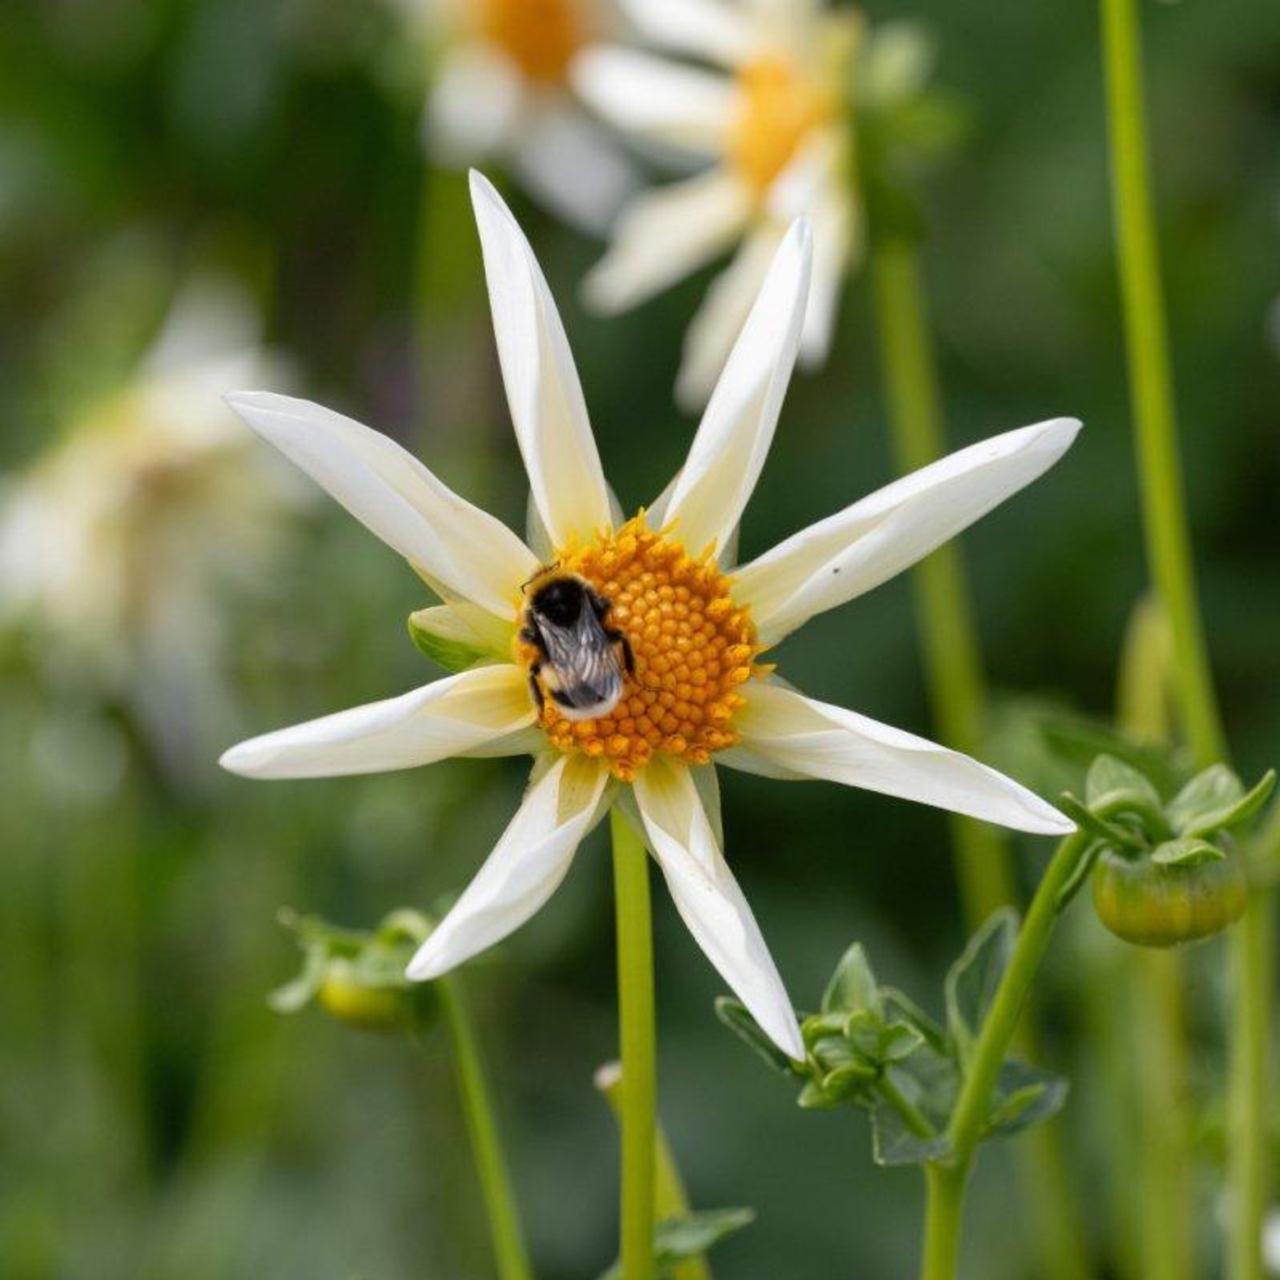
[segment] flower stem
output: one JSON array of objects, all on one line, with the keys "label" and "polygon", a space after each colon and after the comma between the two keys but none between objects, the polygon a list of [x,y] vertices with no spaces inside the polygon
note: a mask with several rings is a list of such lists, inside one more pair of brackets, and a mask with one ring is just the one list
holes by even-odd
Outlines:
[{"label": "flower stem", "polygon": [[1269,1193],[1269,1138],[1268,1113],[1270,1052],[1269,1047],[1269,1014],[1273,993],[1272,957],[1274,948],[1273,898],[1270,889],[1255,891],[1232,938],[1236,997],[1232,1030],[1229,1104],[1232,1138],[1229,1161],[1233,1219],[1228,1245],[1227,1274],[1230,1280],[1262,1280],[1264,1273],[1260,1252],[1262,1229]]},{"label": "flower stem", "polygon": [[525,1247],[511,1182],[498,1134],[495,1113],[481,1057],[479,1042],[457,976],[441,978],[436,983],[443,1018],[451,1038],[455,1070],[487,1214],[500,1280],[531,1280],[532,1272]]},{"label": "flower stem", "polygon": [[987,1120],[993,1090],[1015,1034],[1018,1022],[1062,907],[1060,898],[1093,838],[1085,832],[1076,832],[1061,841],[1036,891],[965,1072],[963,1083],[947,1132],[951,1154],[926,1169],[926,1225],[921,1280],[952,1280],[958,1253],[960,1216],[965,1186],[975,1151]]},{"label": "flower stem", "polygon": [[620,1228],[621,1280],[654,1280],[656,1068],[653,961],[648,858],[643,842],[615,807],[611,815],[614,872],[620,1039],[620,1055],[623,1067],[620,1110],[622,1134]]},{"label": "flower stem", "polygon": [[1169,619],[1175,655],[1174,679],[1187,734],[1197,758],[1203,766],[1225,759],[1226,751],[1198,608],[1175,423],[1172,380],[1149,176],[1136,0],[1101,0],[1112,173],[1113,212],[1130,377],[1130,389],[1148,558],[1155,585]]},{"label": "flower stem", "polygon": [[[1174,680],[1186,733],[1197,761],[1203,767],[1226,758],[1226,748],[1197,601],[1174,412],[1174,397],[1150,186],[1137,0],[1100,0],[1113,184],[1113,209],[1130,376],[1130,389],[1148,555],[1155,584],[1170,621],[1175,659]],[[1230,1180],[1232,1214],[1227,1273],[1232,1280],[1257,1280],[1262,1274],[1260,1241],[1267,1190],[1265,1097],[1257,1083],[1265,1079],[1269,1053],[1268,1003],[1273,981],[1270,947],[1272,892],[1256,887],[1245,918],[1231,937],[1236,1005],[1232,1031]]]},{"label": "flower stem", "polygon": [[[887,235],[876,242],[872,265],[882,362],[896,459],[899,470],[907,473],[937,460],[945,451],[935,355],[928,323],[917,249],[910,240]],[[951,542],[933,553],[912,574],[927,681],[941,739],[956,750],[980,754],[986,699],[979,640],[963,563],[957,544]],[[1056,1280],[1081,1280],[1090,1272],[1076,1227],[1072,1193],[1055,1130],[1045,1127],[1030,1135],[1023,1149],[1027,1176],[1024,1181],[1044,1259]],[[970,933],[994,911],[1016,900],[1015,884],[1008,843],[994,827],[955,815],[950,820],[964,917]]]},{"label": "flower stem", "polygon": [[[892,236],[877,243],[872,264],[882,361],[895,456],[899,470],[905,473],[935,462],[945,451],[934,354],[927,322],[917,251],[909,241]],[[962,561],[956,544],[947,544],[925,559],[913,573],[913,586],[930,698],[943,740],[955,749],[971,753],[979,748],[983,727],[985,695],[976,629]],[[1007,849],[991,826],[958,816],[951,819],[964,916],[971,931],[997,909],[1014,900],[1014,881]]]}]

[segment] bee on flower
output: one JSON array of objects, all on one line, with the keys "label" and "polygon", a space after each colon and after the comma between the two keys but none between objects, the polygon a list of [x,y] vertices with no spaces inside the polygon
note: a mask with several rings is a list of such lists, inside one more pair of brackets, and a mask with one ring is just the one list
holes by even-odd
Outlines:
[{"label": "bee on flower", "polygon": [[432,63],[432,82],[424,116],[424,139],[433,158],[450,168],[497,161],[547,210],[590,233],[603,233],[633,188],[633,168],[619,147],[579,105],[568,82],[574,56],[589,43],[609,36],[615,23],[608,0],[397,0],[408,20],[416,29]]},{"label": "bee on flower", "polygon": [[194,282],[178,295],[154,345],[143,357],[129,383],[96,400],[68,426],[63,438],[21,472],[0,479],[0,622],[30,628],[51,677],[81,686],[91,684],[132,706],[157,745],[161,760],[181,773],[198,767],[201,727],[229,704],[220,673],[227,592],[257,589],[262,569],[283,547],[290,516],[304,496],[291,475],[249,450],[239,425],[217,398],[229,379],[283,378],[283,366],[258,345],[258,322],[248,301],[235,287],[211,279]]},{"label": "bee on flower", "polygon": [[444,603],[413,615],[420,644],[457,672],[409,693],[252,739],[227,751],[223,765],[260,779],[355,774],[428,764],[452,756],[533,755],[530,785],[515,816],[473,881],[408,966],[411,979],[435,978],[508,935],[545,904],[566,875],[579,844],[612,806],[619,805],[656,859],[684,922],[723,978],[785,1053],[803,1056],[798,1027],[777,970],[722,849],[716,765],[783,779],[825,779],[910,799],[1035,833],[1067,832],[1072,824],[1032,792],[971,758],[796,691],[776,677],[766,654],[807,620],[860,595],[905,569],[1048,469],[1072,443],[1080,423],[1062,418],[1004,434],[956,453],[820,521],[744,565],[730,565],[732,538],[766,460],[798,349],[807,306],[813,248],[810,227],[801,219],[783,237],[677,476],[658,501],[626,519],[610,498],[563,325],[531,249],[499,195],[477,174],[472,188],[508,404],[533,495],[527,541],[455,493],[392,440],[340,414],[304,401],[262,392],[234,392],[227,399],[254,429],[293,460],[407,561]]}]

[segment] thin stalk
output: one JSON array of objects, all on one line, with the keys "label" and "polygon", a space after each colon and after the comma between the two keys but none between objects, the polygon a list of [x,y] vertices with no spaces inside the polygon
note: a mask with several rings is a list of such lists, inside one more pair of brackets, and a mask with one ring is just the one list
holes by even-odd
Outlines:
[{"label": "thin stalk", "polygon": [[623,1075],[620,1110],[621,1128],[620,1256],[623,1280],[654,1280],[656,1063],[652,933],[648,860],[644,844],[615,807],[611,816],[614,870],[620,1047]]},{"label": "thin stalk", "polygon": [[[891,238],[878,243],[871,257],[883,369],[895,457],[900,472],[910,472],[937,460],[945,451],[935,360],[915,247],[906,240]],[[947,544],[920,563],[913,573],[913,588],[930,699],[942,738],[951,747],[970,753],[979,749],[983,730],[985,694],[977,635],[962,559],[955,544]],[[1008,850],[991,826],[955,815],[951,822],[964,915],[970,930],[975,929],[995,910],[1015,900],[1015,886]]]},{"label": "thin stalk", "polygon": [[921,1280],[952,1280],[955,1274],[960,1238],[960,1217],[966,1183],[976,1148],[983,1132],[997,1078],[1013,1040],[1035,976],[1042,961],[1062,907],[1060,897],[1092,839],[1087,833],[1076,832],[1061,841],[1036,891],[1018,935],[1013,952],[975,1046],[947,1132],[950,1154],[946,1159],[932,1163],[926,1171],[926,1225]]},{"label": "thin stalk", "polygon": [[[687,1191],[664,1127],[660,1121],[656,1124],[655,1141],[654,1213],[657,1222],[686,1217],[691,1207]],[[616,1118],[620,1120],[623,1076],[621,1064],[614,1062],[599,1068],[595,1078],[596,1086],[605,1096]],[[711,1270],[703,1255],[682,1259],[671,1268],[671,1280],[711,1280]]]},{"label": "thin stalk", "polygon": [[478,1039],[457,976],[438,979],[437,988],[441,1012],[451,1040],[454,1064],[466,1122],[486,1210],[500,1280],[531,1280],[532,1272],[525,1246],[509,1173],[498,1133],[495,1112],[483,1065]]},{"label": "thin stalk", "polygon": [[[1174,681],[1186,734],[1201,767],[1225,759],[1227,752],[1198,606],[1175,421],[1173,382],[1157,250],[1146,133],[1144,87],[1137,0],[1100,0],[1113,184],[1113,210],[1130,377],[1130,390],[1148,556],[1155,585],[1169,617],[1175,658]],[[1265,1078],[1269,1053],[1268,1002],[1273,984],[1273,956],[1265,942],[1271,935],[1272,892],[1267,888],[1256,888],[1245,918],[1231,938],[1236,1003],[1231,1054],[1231,1225],[1226,1268],[1230,1280],[1258,1280],[1262,1275],[1260,1249],[1263,1214],[1268,1191],[1266,1108],[1256,1081]]]},{"label": "thin stalk", "polygon": [[[940,395],[917,249],[908,239],[888,237],[876,242],[872,265],[882,362],[897,469],[905,473],[933,463],[945,453]],[[948,543],[919,564],[912,577],[929,697],[943,742],[970,755],[981,753],[986,700],[979,639],[963,561],[957,545]],[[1022,1149],[1025,1173],[1024,1186],[1044,1264],[1057,1280],[1081,1280],[1090,1273],[1056,1129],[1045,1126],[1029,1136]],[[969,933],[977,929],[993,911],[1017,899],[1009,843],[995,827],[956,815],[950,821],[963,912]]]},{"label": "thin stalk", "polygon": [[1274,918],[1272,892],[1256,889],[1233,936],[1232,956],[1237,996],[1232,1025],[1229,1100],[1232,1138],[1229,1161],[1233,1222],[1228,1242],[1227,1273],[1231,1280],[1262,1280],[1265,1273],[1261,1257],[1261,1234],[1269,1197],[1268,1138],[1270,1047],[1269,1013],[1273,996]]}]

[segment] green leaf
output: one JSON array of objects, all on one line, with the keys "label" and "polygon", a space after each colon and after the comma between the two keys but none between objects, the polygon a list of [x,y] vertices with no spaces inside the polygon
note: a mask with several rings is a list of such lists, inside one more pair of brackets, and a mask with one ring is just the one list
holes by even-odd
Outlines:
[{"label": "green leaf", "polygon": [[1006,1136],[1019,1132],[1056,1114],[1065,1103],[1069,1087],[1066,1079],[1016,1059],[1010,1059],[1003,1063],[983,1137]]},{"label": "green leaf", "polygon": [[922,1009],[909,997],[897,988],[881,988],[881,997],[886,1009],[896,1009],[908,1023],[917,1030],[931,1047],[940,1053],[947,1052],[947,1036],[945,1028]]},{"label": "green leaf", "polygon": [[[1179,833],[1186,836],[1204,836],[1242,824],[1259,812],[1271,795],[1276,783],[1276,771],[1270,770],[1247,794],[1243,794],[1243,787],[1233,774],[1239,792],[1233,800],[1224,794],[1220,803],[1211,803],[1205,798],[1197,797],[1184,808],[1179,805],[1186,794],[1186,789],[1169,806],[1169,815]],[[1189,788],[1199,779],[1194,779]]]},{"label": "green leaf", "polygon": [[1135,768],[1113,756],[1103,754],[1095,759],[1089,770],[1086,782],[1086,798],[1089,808],[1102,817],[1109,817],[1121,813],[1131,813],[1145,820],[1163,821],[1161,800],[1159,794],[1146,776]]},{"label": "green leaf", "polygon": [[1184,837],[1162,843],[1151,852],[1151,861],[1159,866],[1188,868],[1212,861],[1223,861],[1226,856],[1222,850],[1199,838]]},{"label": "green leaf", "polygon": [[[756,1219],[755,1211],[749,1208],[726,1208],[714,1210],[695,1211],[677,1218],[668,1219],[658,1223],[654,1230],[655,1260],[659,1280],[668,1280],[673,1269],[683,1262],[700,1257],[726,1238],[750,1225]],[[622,1280],[621,1263],[616,1263],[600,1276],[600,1280]]]},{"label": "green leaf", "polygon": [[963,953],[948,972],[945,986],[948,1026],[962,1065],[966,1065],[1011,956],[1017,932],[1018,918],[1013,909],[1005,908],[993,914],[970,940]]},{"label": "green leaf", "polygon": [[429,658],[450,673],[460,672],[494,656],[490,648],[450,605],[443,604],[418,610],[407,619],[409,633],[416,647]]},{"label": "green leaf", "polygon": [[737,1035],[763,1060],[771,1067],[785,1075],[791,1074],[793,1067],[790,1059],[763,1031],[753,1017],[739,1001],[728,997],[718,997],[715,1002],[715,1012],[720,1021]]},{"label": "green leaf", "polygon": [[901,1114],[887,1102],[878,1100],[871,1113],[871,1120],[873,1135],[873,1157],[877,1164],[886,1167],[925,1163],[942,1158],[948,1154],[949,1144],[945,1135],[926,1137],[913,1132]]},{"label": "green leaf", "polygon": [[867,1010],[879,1016],[882,1010],[877,983],[861,943],[854,943],[845,953],[836,967],[828,984],[820,1005],[822,1013]]},{"label": "green leaf", "polygon": [[961,1074],[959,1064],[954,1055],[937,1052],[926,1043],[922,1045],[909,1057],[888,1067],[885,1073],[890,1082],[912,1106],[916,1108],[933,1128],[940,1132],[946,1128],[958,1098],[961,1084]]}]

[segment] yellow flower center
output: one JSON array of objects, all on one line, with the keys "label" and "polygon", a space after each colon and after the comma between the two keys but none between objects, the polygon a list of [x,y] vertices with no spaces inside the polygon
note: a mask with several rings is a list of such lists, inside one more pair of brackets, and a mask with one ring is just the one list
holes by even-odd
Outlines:
[{"label": "yellow flower center", "polygon": [[[615,776],[626,782],[657,752],[704,765],[713,753],[737,741],[729,723],[745,701],[738,687],[767,669],[754,662],[761,650],[748,610],[732,601],[728,578],[718,570],[709,554],[692,558],[678,541],[649,529],[641,515],[584,547],[560,553],[558,569],[583,576],[611,606],[605,623],[625,635],[634,654],[635,674],[626,677],[622,697],[609,716],[575,721],[565,718],[548,697],[539,722],[556,749],[604,759]],[[531,645],[516,639],[516,658],[527,668],[541,656]]]},{"label": "yellow flower center", "polygon": [[762,195],[790,162],[811,131],[831,120],[836,107],[830,92],[804,75],[790,58],[772,55],[759,57],[741,68],[737,77],[743,103],[731,132],[729,158],[745,181]]},{"label": "yellow flower center", "polygon": [[478,0],[480,30],[485,39],[502,49],[516,64],[529,80],[548,86],[565,82],[568,65],[584,41],[585,33],[575,0]]}]

